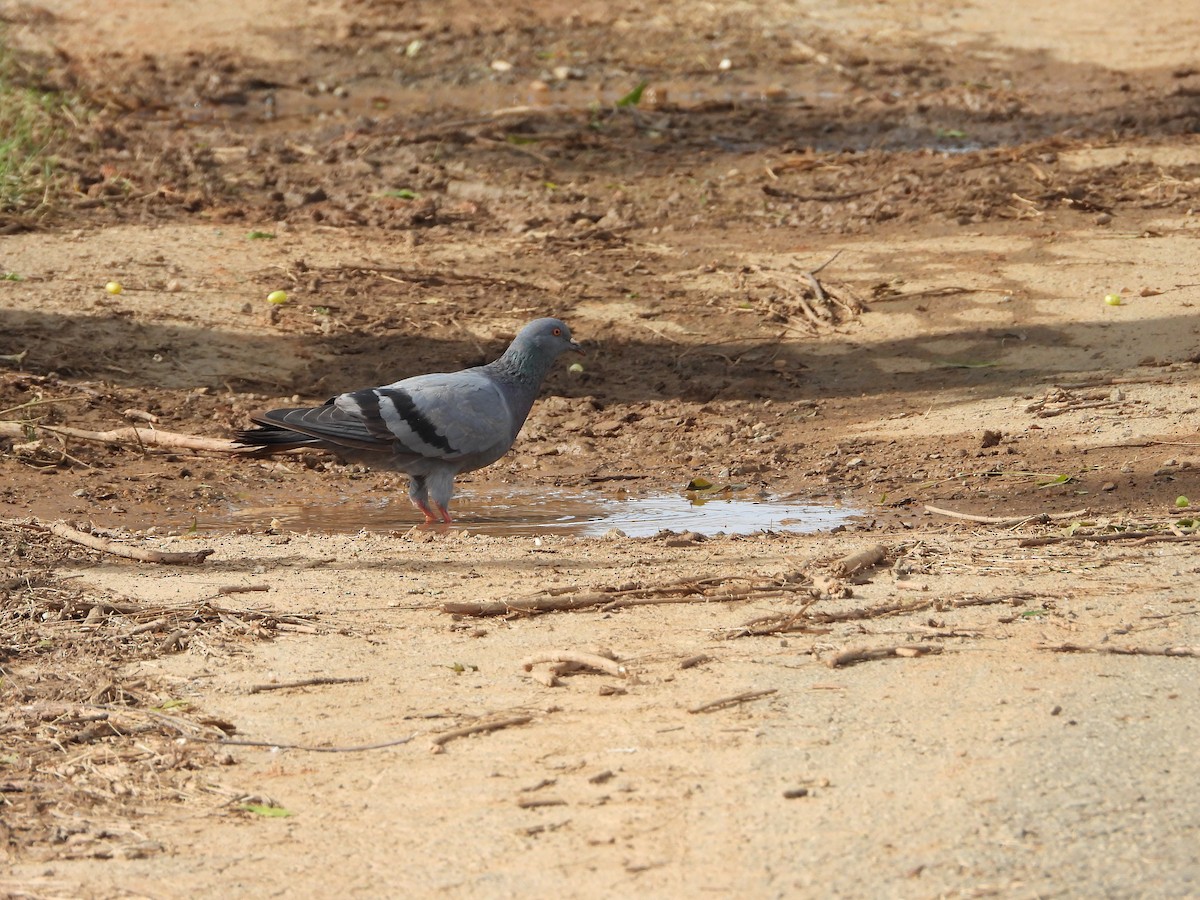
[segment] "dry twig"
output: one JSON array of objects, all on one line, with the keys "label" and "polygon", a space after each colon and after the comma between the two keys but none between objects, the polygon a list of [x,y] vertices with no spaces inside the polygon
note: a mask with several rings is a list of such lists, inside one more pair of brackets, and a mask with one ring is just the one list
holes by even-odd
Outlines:
[{"label": "dry twig", "polygon": [[762,689],[749,691],[721,698],[689,709],[689,713],[694,714],[710,712],[752,701],[777,693],[777,689]]},{"label": "dry twig", "polygon": [[94,442],[135,446],[141,448],[151,447],[229,453],[247,448],[230,439],[210,438],[131,426],[105,431],[95,431],[27,422],[0,421],[0,437],[24,439],[28,437],[31,431],[42,431],[61,436]]},{"label": "dry twig", "polygon": [[1135,655],[1177,657],[1200,657],[1200,647],[1189,647],[1185,646],[1156,648],[1111,646],[1107,645],[1082,645],[1070,643],[1043,643],[1036,645],[1037,649],[1063,653],[1095,653],[1119,655]]},{"label": "dry twig", "polygon": [[1049,514],[1045,513],[1033,514],[1026,516],[997,517],[976,515],[949,510],[926,504],[924,508],[931,513],[972,522],[1005,526],[1012,526],[1039,521],[1044,522],[1076,519],[1087,514],[1088,510],[1083,509],[1062,513]]},{"label": "dry twig", "polygon": [[[536,680],[548,687],[555,687],[562,684],[558,676],[585,669],[590,669],[623,678],[628,677],[627,669],[616,662],[615,654],[606,650],[598,650],[593,653],[574,651],[553,652],[534,655],[523,661],[523,667]],[[547,663],[550,665],[541,668],[534,668]]]},{"label": "dry twig", "polygon": [[143,562],[174,565],[200,565],[215,551],[211,549],[181,552],[161,551],[125,545],[115,541],[84,532],[60,522],[45,525],[34,520],[10,520],[6,523],[44,533],[49,533],[77,544],[106,553]]},{"label": "dry twig", "polygon": [[388,748],[406,744],[412,741],[418,735],[414,734],[407,737],[373,744],[353,746],[327,747],[321,747],[278,742],[236,739],[227,739],[211,740],[194,737],[190,739],[201,742],[223,746],[234,746],[257,747],[275,749],[296,750],[306,752],[333,753],[345,753],[362,752]]},{"label": "dry twig", "polygon": [[877,565],[883,561],[886,556],[887,548],[881,544],[876,544],[837,560],[831,566],[832,570],[837,574],[843,577],[849,577],[863,570]]},{"label": "dry twig", "polygon": [[483,722],[446,731],[434,736],[431,740],[430,751],[436,754],[444,752],[444,745],[450,741],[462,737],[480,733],[488,733],[510,727],[526,724],[532,720],[532,715],[518,715],[488,722]]},{"label": "dry twig", "polygon": [[1041,418],[1055,417],[1080,410],[1120,407],[1119,401],[1091,401],[1089,402],[1076,402],[1059,408],[1044,408],[1036,411],[1036,417]]},{"label": "dry twig", "polygon": [[1183,542],[1200,540],[1200,532],[1175,533],[1139,531],[1098,533],[1085,533],[1077,532],[1067,535],[1054,535],[1021,539],[1016,546],[1024,548],[1042,546],[1065,542],[1108,542],[1125,540],[1136,541],[1140,543],[1165,542]]},{"label": "dry twig", "polygon": [[931,599],[883,604],[875,607],[859,608],[837,612],[808,612],[811,602],[798,612],[775,614],[752,620],[741,627],[723,635],[728,639],[799,632],[804,633],[827,633],[827,630],[817,630],[812,626],[834,623],[875,619],[896,615],[901,615],[933,609],[941,610],[974,606],[1003,604],[1020,605],[1038,595],[1030,593],[1015,593],[991,597],[974,597],[968,596],[947,600]]},{"label": "dry twig", "polygon": [[624,678],[628,675],[626,668],[614,660],[598,654],[579,651],[566,650],[541,653],[530,656],[522,661],[522,666],[527,672],[532,670],[534,666],[543,663],[564,663],[595,670],[616,677]]},{"label": "dry twig", "polygon": [[895,646],[868,648],[863,647],[851,648],[846,648],[826,658],[824,663],[831,668],[836,668],[863,662],[895,657],[908,658],[941,653],[943,648],[937,645],[899,645]]},{"label": "dry twig", "polygon": [[518,799],[517,804],[519,808],[526,809],[566,805],[566,801],[560,798],[544,797],[523,797]]},{"label": "dry twig", "polygon": [[688,579],[647,587],[569,593],[559,589],[531,597],[508,600],[487,601],[449,602],[442,605],[443,612],[467,616],[487,616],[534,613],[552,611],[575,611],[599,606],[604,611],[642,605],[681,603],[727,602],[749,599],[766,599],[810,592],[812,585],[763,579],[760,583],[736,590],[727,587],[731,582],[745,582],[750,579],[740,576]]},{"label": "dry twig", "polygon": [[288,682],[255,684],[249,687],[247,692],[252,694],[270,691],[313,686],[345,684],[367,682],[368,678],[364,676],[348,677],[340,677],[324,676]]}]

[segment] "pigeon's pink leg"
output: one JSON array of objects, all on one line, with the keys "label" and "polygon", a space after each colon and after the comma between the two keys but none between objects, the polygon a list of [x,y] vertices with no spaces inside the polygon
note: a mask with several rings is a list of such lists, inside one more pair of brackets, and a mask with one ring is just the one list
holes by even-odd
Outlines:
[{"label": "pigeon's pink leg", "polygon": [[425,515],[425,524],[428,525],[437,522],[437,517],[433,514],[425,503],[413,499],[413,505]]},{"label": "pigeon's pink leg", "polygon": [[435,500],[432,505],[436,511],[440,514],[441,519],[444,524],[452,524],[453,520],[449,513],[448,508],[439,506]]}]

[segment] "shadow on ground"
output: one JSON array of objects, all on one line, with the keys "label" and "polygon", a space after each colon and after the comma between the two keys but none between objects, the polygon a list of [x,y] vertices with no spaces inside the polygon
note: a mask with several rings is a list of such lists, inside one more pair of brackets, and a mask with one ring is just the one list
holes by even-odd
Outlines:
[{"label": "shadow on ground", "polygon": [[[881,398],[971,386],[978,396],[995,396],[1103,370],[1114,377],[1140,366],[1199,361],[1190,316],[1170,316],[1129,322],[1071,324],[1070,329],[1036,326],[1019,329],[967,327],[893,341],[769,341],[737,340],[681,346],[652,341],[584,339],[589,354],[583,377],[556,370],[549,379],[549,391],[570,396],[591,395],[601,402],[628,403],[677,399],[691,401],[762,399],[785,402],[809,398],[872,395]],[[30,351],[22,366],[26,371],[108,381],[126,387],[250,391],[283,397],[297,394],[314,401],[336,393],[419,374],[480,364],[502,352],[504,341],[491,341],[483,349],[474,341],[441,340],[410,335],[349,333],[327,338],[310,335],[258,335],[139,321],[123,317],[83,317],[0,310],[0,355]],[[1153,359],[1144,354],[1148,335],[1157,336]]]}]

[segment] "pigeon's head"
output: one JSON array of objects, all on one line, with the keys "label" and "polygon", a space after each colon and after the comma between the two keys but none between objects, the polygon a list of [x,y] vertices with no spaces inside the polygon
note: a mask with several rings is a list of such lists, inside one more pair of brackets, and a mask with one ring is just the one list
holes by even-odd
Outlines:
[{"label": "pigeon's head", "polygon": [[569,327],[561,320],[553,318],[543,318],[532,321],[522,328],[514,342],[514,346],[519,346],[528,353],[551,360],[555,359],[562,353],[568,351],[583,353],[582,347],[572,339]]}]

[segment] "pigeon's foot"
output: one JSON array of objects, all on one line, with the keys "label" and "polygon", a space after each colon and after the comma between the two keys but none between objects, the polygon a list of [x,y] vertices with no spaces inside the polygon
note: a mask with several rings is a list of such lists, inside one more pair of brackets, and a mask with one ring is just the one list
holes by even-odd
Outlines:
[{"label": "pigeon's foot", "polygon": [[424,514],[425,518],[424,525],[436,524],[439,520],[425,503],[417,500],[412,500],[413,504],[418,510]]},{"label": "pigeon's foot", "polygon": [[434,510],[439,514],[442,522],[447,525],[452,524],[453,520],[449,513],[448,508],[440,506],[435,502],[433,505]]}]

